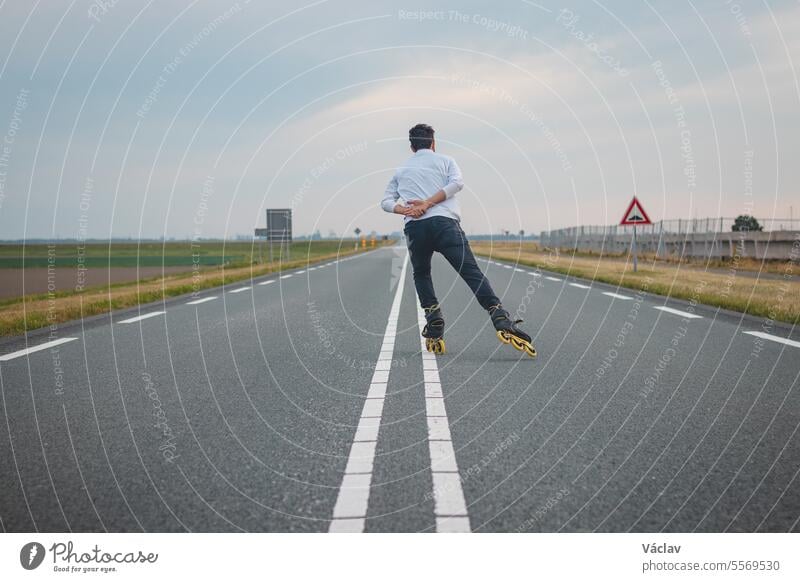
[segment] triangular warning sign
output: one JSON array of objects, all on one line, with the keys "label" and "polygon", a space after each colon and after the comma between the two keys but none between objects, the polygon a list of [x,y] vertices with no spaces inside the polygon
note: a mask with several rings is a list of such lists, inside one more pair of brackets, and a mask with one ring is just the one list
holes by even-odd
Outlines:
[{"label": "triangular warning sign", "polygon": [[652,224],[647,214],[638,199],[634,196],[619,225],[629,225]]}]

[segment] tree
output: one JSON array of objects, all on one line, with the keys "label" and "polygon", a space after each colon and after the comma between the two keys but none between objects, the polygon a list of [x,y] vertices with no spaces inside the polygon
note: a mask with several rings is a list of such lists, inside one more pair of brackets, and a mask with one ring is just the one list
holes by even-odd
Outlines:
[{"label": "tree", "polygon": [[756,218],[746,214],[737,216],[732,227],[732,231],[763,231],[763,227],[758,222]]},{"label": "tree", "polygon": [[524,228],[519,231],[519,236],[520,238],[524,238],[525,234]]}]

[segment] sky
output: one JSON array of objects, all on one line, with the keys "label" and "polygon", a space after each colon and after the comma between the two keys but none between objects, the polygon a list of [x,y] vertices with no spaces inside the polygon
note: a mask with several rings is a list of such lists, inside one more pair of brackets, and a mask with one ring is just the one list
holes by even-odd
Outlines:
[{"label": "sky", "polygon": [[154,237],[199,238],[232,237],[265,225],[266,208],[292,208],[296,234],[348,235],[355,227],[384,234],[401,229],[401,218],[381,211],[379,203],[392,171],[409,156],[407,129],[422,121],[436,128],[437,150],[457,158],[466,186],[459,194],[466,233],[537,232],[569,226],[618,223],[633,194],[640,199],[652,220],[747,215],[769,218],[800,217],[800,83],[800,3],[793,1],[724,0],[639,2],[428,1],[196,2],[112,0],[5,1],[0,4],[0,239]]}]

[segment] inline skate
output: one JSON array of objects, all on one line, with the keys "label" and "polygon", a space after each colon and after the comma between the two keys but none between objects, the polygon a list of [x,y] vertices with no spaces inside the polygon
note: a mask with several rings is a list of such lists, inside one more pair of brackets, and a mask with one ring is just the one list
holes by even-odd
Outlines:
[{"label": "inline skate", "polygon": [[426,347],[427,351],[439,355],[445,353],[445,342],[443,338],[444,326],[444,321],[440,307],[437,303],[431,306],[423,308],[425,316],[427,322],[422,331],[422,335],[426,340]]},{"label": "inline skate", "polygon": [[536,357],[537,353],[530,336],[519,328],[517,324],[522,322],[521,318],[517,320],[512,320],[509,313],[499,304],[489,308],[489,313],[493,324],[496,330],[496,334],[499,340],[503,343],[512,345],[516,349],[525,353],[531,357]]}]

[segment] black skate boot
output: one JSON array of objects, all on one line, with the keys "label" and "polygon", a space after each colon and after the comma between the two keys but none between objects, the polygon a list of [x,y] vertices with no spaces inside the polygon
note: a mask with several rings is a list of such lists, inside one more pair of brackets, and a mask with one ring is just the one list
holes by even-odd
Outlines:
[{"label": "black skate boot", "polygon": [[425,325],[421,335],[426,339],[426,350],[435,354],[445,354],[445,343],[443,338],[444,326],[444,321],[439,304],[436,304],[432,306],[423,308],[427,324]]},{"label": "black skate boot", "polygon": [[508,344],[532,357],[536,357],[537,353],[535,348],[532,343],[532,338],[517,326],[523,320],[511,320],[510,315],[501,305],[494,305],[488,310],[498,338],[503,343]]}]

